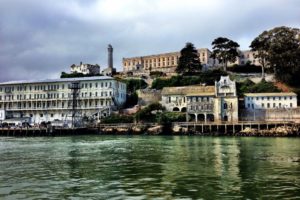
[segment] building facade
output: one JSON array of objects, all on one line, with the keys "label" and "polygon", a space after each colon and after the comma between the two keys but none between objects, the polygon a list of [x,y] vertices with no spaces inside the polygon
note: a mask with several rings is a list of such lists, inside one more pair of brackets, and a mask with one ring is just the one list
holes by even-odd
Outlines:
[{"label": "building facade", "polygon": [[[151,71],[159,71],[163,72],[167,74],[171,74],[175,73],[175,70],[178,64],[178,60],[180,56],[180,52],[173,52],[169,53],[166,53],[154,55],[145,56],[128,58],[123,58],[122,62],[123,66],[123,72],[126,73],[130,72],[135,73],[148,73]],[[205,68],[215,65],[215,60],[211,58],[210,57],[211,53],[209,49],[205,48],[201,48],[203,49],[198,49],[198,52],[201,63],[204,67]]]},{"label": "building facade", "polygon": [[[178,64],[178,60],[180,56],[180,52],[172,52],[170,53],[166,53],[146,56],[127,58],[123,58],[122,62],[123,66],[123,72],[126,73],[138,74],[142,75],[151,73],[149,71],[160,71],[171,75],[175,74],[175,71]],[[259,60],[254,57],[255,53],[249,50],[242,51],[238,50],[239,54],[235,62],[231,63],[229,61],[228,66],[236,65],[244,65],[248,63],[260,66]],[[199,48],[198,51],[200,61],[204,69],[207,69],[211,67],[220,67],[220,64],[217,59],[213,59],[210,57],[212,52],[206,48]]]},{"label": "building facade", "polygon": [[292,93],[245,93],[244,96],[244,104],[246,109],[268,109],[289,108],[297,108],[297,96],[296,94],[291,92]]},{"label": "building facade", "polygon": [[0,83],[0,110],[8,118],[15,118],[30,117],[33,123],[40,123],[44,121],[65,120],[70,120],[75,108],[78,115],[89,117],[95,115],[102,117],[109,115],[111,110],[120,107],[126,100],[126,84],[118,81],[110,77],[102,76],[95,77],[73,78],[56,79],[29,81],[15,81]]},{"label": "building facade", "polygon": [[214,121],[238,121],[238,99],[236,93],[236,86],[235,82],[230,80],[229,76],[221,76],[220,80],[215,82],[215,86],[196,86],[174,87],[167,87],[163,88],[162,93],[162,99],[161,104],[167,108],[165,109],[169,111],[180,112],[186,112],[188,121],[201,121],[205,122]]},{"label": "building facade", "polygon": [[90,74],[88,75],[96,75],[100,73],[100,66],[98,64],[94,65],[90,64],[83,64],[81,61],[79,65],[72,64],[70,68],[71,68],[71,73],[81,73],[86,75]]}]

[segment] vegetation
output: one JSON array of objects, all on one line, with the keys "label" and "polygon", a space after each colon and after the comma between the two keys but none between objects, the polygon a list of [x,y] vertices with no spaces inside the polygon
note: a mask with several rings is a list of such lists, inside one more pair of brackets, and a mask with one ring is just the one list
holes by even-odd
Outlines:
[{"label": "vegetation", "polygon": [[101,74],[91,74],[75,73],[71,73],[69,74],[65,72],[62,72],[60,78],[72,78],[85,77],[100,76],[104,76]]},{"label": "vegetation", "polygon": [[130,108],[136,105],[137,105],[138,101],[138,96],[136,92],[135,92],[131,94],[127,94],[126,99],[126,101],[124,105],[124,108]]},{"label": "vegetation", "polygon": [[259,58],[260,62],[268,63],[275,73],[275,77],[279,80],[285,83],[292,85],[300,85],[300,78],[299,80],[300,72],[300,29],[296,28],[285,27],[283,26],[274,28],[268,31],[265,31],[253,40],[250,46],[253,51],[258,51],[257,57]]},{"label": "vegetation", "polygon": [[180,56],[178,61],[178,65],[176,69],[176,72],[179,74],[183,74],[187,72],[197,72],[201,71],[202,67],[197,49],[196,49],[192,43],[186,43],[186,45],[180,52]]},{"label": "vegetation", "polygon": [[219,62],[223,64],[224,70],[225,71],[227,70],[227,66],[228,62],[232,62],[232,63],[236,61],[238,54],[239,56],[237,49],[239,46],[239,44],[227,38],[219,37],[212,42],[213,47],[213,51],[211,55],[212,58],[217,59],[218,59]]},{"label": "vegetation", "polygon": [[102,118],[102,123],[109,123],[107,124],[112,123],[133,123],[133,118],[134,120],[133,116],[121,115],[117,115],[113,114],[113,115],[107,117],[103,119]]},{"label": "vegetation", "polygon": [[246,65],[233,65],[232,67],[228,67],[227,70],[232,72],[239,73],[260,73],[261,71],[261,67],[259,66],[253,65],[249,63],[246,63]]},{"label": "vegetation", "polygon": [[280,91],[273,83],[269,82],[266,82],[263,78],[262,81],[256,84],[250,80],[248,78],[247,80],[243,82],[237,83],[237,92],[238,96],[243,96],[244,93],[255,93],[272,92],[280,92]]},{"label": "vegetation", "polygon": [[157,113],[161,113],[161,112],[166,109],[159,103],[154,103],[147,106],[141,110],[136,113],[134,117],[137,122],[142,121],[152,122],[156,122],[157,120],[157,118],[160,114]]},{"label": "vegetation", "polygon": [[139,89],[143,89],[147,87],[148,86],[146,82],[142,79],[122,79],[123,82],[126,83],[127,87],[127,93],[130,95],[134,93],[135,93],[135,91]]},{"label": "vegetation", "polygon": [[166,73],[159,71],[150,71],[150,74],[151,78],[162,77],[162,76],[166,76]]},{"label": "vegetation", "polygon": [[157,122],[160,123],[164,123],[181,122],[185,122],[186,120],[186,115],[185,113],[177,112],[165,112],[161,113],[159,117]]},{"label": "vegetation", "polygon": [[208,71],[196,73],[193,73],[196,75],[192,76],[174,76],[168,79],[160,78],[155,79],[152,84],[152,88],[155,89],[161,89],[164,87],[183,86],[199,84],[204,83],[208,85],[214,85],[215,80],[219,80],[221,75],[227,75],[227,73],[223,71],[219,70],[208,70]]}]

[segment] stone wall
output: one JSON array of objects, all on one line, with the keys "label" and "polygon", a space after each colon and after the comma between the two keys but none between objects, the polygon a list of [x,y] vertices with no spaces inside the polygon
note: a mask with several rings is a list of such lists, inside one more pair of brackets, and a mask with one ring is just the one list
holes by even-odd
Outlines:
[{"label": "stone wall", "polygon": [[299,107],[297,108],[292,108],[284,109],[286,108],[276,109],[244,109],[240,110],[239,115],[239,120],[242,121],[289,121],[300,122],[300,109]]},{"label": "stone wall", "polygon": [[138,98],[138,104],[141,105],[147,105],[153,103],[155,103],[161,101],[161,90],[149,89],[140,89],[142,90],[137,90]]}]

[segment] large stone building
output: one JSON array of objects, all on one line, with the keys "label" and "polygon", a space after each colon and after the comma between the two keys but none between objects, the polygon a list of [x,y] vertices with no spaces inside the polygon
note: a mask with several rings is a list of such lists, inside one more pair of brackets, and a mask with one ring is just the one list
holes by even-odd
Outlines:
[{"label": "large stone building", "polygon": [[[128,73],[128,72],[135,73],[147,74],[151,71],[159,71],[163,72],[167,74],[174,74],[176,68],[178,64],[178,60],[180,55],[180,52],[173,52],[171,53],[166,53],[154,55],[145,56],[128,58],[123,58],[122,62],[123,66],[123,72]],[[201,48],[203,49],[198,49],[198,52],[200,60],[204,68],[210,67],[215,65],[215,60],[211,58],[210,57],[211,53],[209,49],[205,48]]]},{"label": "large stone building", "polygon": [[93,76],[95,77],[73,78],[53,79],[24,81],[13,81],[0,83],[0,112],[8,118],[18,118],[29,117],[33,123],[39,123],[43,121],[70,120],[74,111],[74,105],[81,116],[88,116],[98,115],[98,117],[103,117],[109,115],[111,110],[120,106],[126,101],[126,84],[118,81],[111,77],[103,76]]},{"label": "large stone building", "polygon": [[[160,71],[165,73],[168,75],[175,75],[175,70],[178,64],[178,60],[180,56],[180,52],[173,52],[171,53],[166,53],[153,55],[136,57],[128,58],[123,58],[122,62],[123,66],[123,72],[129,74],[127,73],[131,73],[137,75],[146,75],[150,73],[150,71]],[[198,51],[199,57],[204,69],[207,69],[211,67],[219,67],[220,65],[217,59],[213,59],[210,57],[212,52],[206,48],[199,48]],[[234,63],[228,63],[228,66],[231,66],[235,64],[244,65],[248,63],[257,65],[261,65],[258,61],[254,56],[255,52],[249,50],[243,51],[238,50],[239,56]]]},{"label": "large stone building", "polygon": [[236,93],[236,86],[235,82],[230,80],[228,76],[222,76],[219,82],[215,82],[215,86],[196,86],[174,87],[167,87],[163,88],[162,93],[162,99],[161,104],[166,107],[167,111],[187,112],[187,120],[202,121],[206,122],[209,121],[238,121],[238,101]]}]

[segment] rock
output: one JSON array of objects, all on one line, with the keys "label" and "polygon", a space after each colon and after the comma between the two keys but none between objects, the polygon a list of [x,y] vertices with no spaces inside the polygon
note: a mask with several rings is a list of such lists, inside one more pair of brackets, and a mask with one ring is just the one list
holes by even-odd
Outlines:
[{"label": "rock", "polygon": [[150,134],[156,135],[162,132],[162,127],[160,124],[159,126],[155,126],[150,128],[148,128],[147,132]]}]

